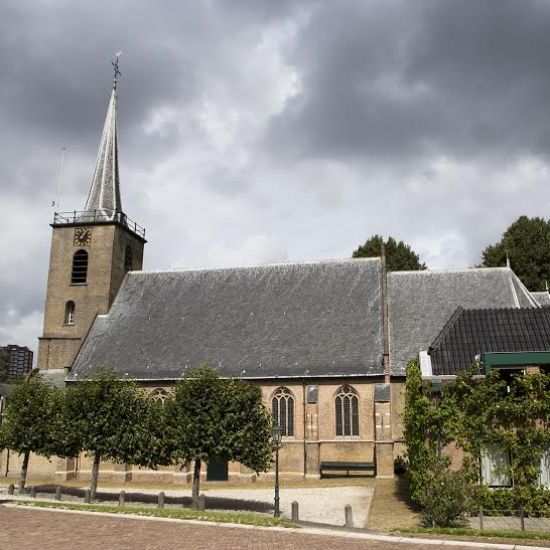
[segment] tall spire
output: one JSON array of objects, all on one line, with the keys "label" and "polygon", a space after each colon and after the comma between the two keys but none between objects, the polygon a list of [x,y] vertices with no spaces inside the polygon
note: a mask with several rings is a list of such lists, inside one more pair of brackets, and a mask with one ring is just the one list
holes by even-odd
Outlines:
[{"label": "tall spire", "polygon": [[121,74],[118,68],[118,62],[121,52],[117,52],[113,65],[114,69],[113,87],[100,143],[94,175],[85,206],[86,212],[94,212],[94,217],[100,217],[106,219],[114,219],[117,213],[122,212],[119,179],[117,134],[117,76]]}]

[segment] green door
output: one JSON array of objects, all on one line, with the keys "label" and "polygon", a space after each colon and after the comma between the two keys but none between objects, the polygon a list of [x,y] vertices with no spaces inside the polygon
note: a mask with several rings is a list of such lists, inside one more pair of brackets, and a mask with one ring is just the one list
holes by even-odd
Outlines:
[{"label": "green door", "polygon": [[207,481],[228,481],[228,461],[225,459],[217,457],[213,457],[209,462],[207,468]]}]

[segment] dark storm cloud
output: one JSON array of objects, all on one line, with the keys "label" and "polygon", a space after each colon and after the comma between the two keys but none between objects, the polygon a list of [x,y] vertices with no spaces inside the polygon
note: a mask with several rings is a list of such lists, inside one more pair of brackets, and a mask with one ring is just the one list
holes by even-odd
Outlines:
[{"label": "dark storm cloud", "polygon": [[350,157],[405,160],[438,155],[461,157],[492,155],[504,157],[526,153],[548,156],[550,152],[550,129],[547,104],[550,92],[550,3],[530,0],[439,0],[416,2],[327,2],[320,5],[287,53],[289,60],[295,63],[301,76],[301,93],[290,100],[282,113],[274,119],[266,139],[268,145],[294,156]]}]

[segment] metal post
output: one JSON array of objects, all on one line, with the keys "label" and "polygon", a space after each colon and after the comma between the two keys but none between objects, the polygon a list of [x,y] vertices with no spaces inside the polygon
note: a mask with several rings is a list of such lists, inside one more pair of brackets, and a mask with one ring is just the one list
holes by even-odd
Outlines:
[{"label": "metal post", "polygon": [[88,504],[91,502],[91,491],[88,487],[85,491],[84,496],[84,502]]},{"label": "metal post", "polygon": [[36,498],[36,487],[34,486],[32,486],[30,490],[30,498]]},{"label": "metal post", "polygon": [[60,501],[61,499],[61,487],[59,486],[57,486],[55,492],[55,500]]},{"label": "metal post", "polygon": [[160,492],[158,496],[158,508],[164,508],[165,500],[165,494],[164,492]]},{"label": "metal post", "polygon": [[345,526],[348,527],[353,527],[353,520],[352,509],[351,505],[346,505],[345,508]]},{"label": "metal post", "polygon": [[10,484],[8,487],[8,495],[13,495],[14,493],[14,484]]},{"label": "metal post", "polygon": [[274,509],[274,517],[280,517],[280,508],[279,485],[279,447],[277,444],[276,451],[275,476],[275,486]]},{"label": "metal post", "polygon": [[299,505],[297,501],[293,501],[291,505],[291,518],[294,522],[299,520]]},{"label": "metal post", "polygon": [[119,495],[119,506],[124,506],[125,504],[125,492],[126,491],[122,490]]}]

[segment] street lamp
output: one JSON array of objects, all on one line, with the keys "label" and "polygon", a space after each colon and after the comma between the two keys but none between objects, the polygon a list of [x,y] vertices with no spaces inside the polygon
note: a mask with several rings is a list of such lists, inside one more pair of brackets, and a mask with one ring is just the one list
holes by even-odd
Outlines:
[{"label": "street lamp", "polygon": [[275,486],[274,509],[274,517],[280,517],[280,508],[279,485],[279,450],[281,446],[282,437],[283,433],[283,428],[278,424],[274,424],[272,430],[272,437],[275,448]]}]

